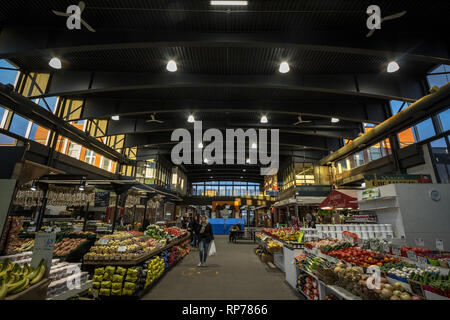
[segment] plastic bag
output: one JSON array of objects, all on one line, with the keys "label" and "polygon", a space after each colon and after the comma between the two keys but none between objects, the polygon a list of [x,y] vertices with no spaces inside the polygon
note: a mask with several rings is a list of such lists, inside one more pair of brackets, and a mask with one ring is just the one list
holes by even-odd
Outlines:
[{"label": "plastic bag", "polygon": [[216,255],[216,248],[214,240],[213,242],[212,240],[209,246],[208,255],[208,256],[212,256]]}]

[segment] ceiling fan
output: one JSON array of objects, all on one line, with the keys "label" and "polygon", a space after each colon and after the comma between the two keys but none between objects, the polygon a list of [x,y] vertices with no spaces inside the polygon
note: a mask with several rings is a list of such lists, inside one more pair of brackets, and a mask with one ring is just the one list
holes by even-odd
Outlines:
[{"label": "ceiling fan", "polygon": [[298,125],[304,123],[310,123],[313,121],[307,121],[303,120],[302,116],[298,116],[298,120],[300,120],[292,125]]},{"label": "ceiling fan", "polygon": [[151,119],[146,121],[148,123],[158,123],[162,124],[165,122],[161,120],[156,120],[156,114],[151,114]]},{"label": "ceiling fan", "polygon": [[[385,21],[392,20],[400,18],[406,14],[407,12],[408,11],[403,11],[396,14],[390,15],[383,18],[381,18],[381,23]],[[375,29],[371,29],[369,33],[365,36],[367,37],[371,37],[377,29],[373,28]]]},{"label": "ceiling fan", "polygon": [[[54,14],[58,16],[70,18],[74,15],[71,13],[62,12],[54,10],[52,10]],[[93,28],[85,21],[80,17],[79,18],[80,22],[90,31],[92,32],[96,32],[97,31]],[[80,9],[79,15],[79,17],[86,7],[86,5],[84,1],[80,1],[78,5],[79,11]]]}]

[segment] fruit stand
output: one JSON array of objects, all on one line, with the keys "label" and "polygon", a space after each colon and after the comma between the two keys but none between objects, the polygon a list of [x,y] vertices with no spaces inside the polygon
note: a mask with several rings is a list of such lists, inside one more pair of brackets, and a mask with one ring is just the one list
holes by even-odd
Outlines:
[{"label": "fruit stand", "polygon": [[176,228],[165,228],[155,225],[150,225],[145,233],[135,232],[117,232],[111,235],[106,235],[99,239],[84,257],[82,266],[93,275],[92,282],[92,289],[88,291],[92,296],[103,300],[114,299],[138,299],[145,295],[162,277],[168,271],[173,267],[190,252],[189,241],[190,234],[186,231]]}]

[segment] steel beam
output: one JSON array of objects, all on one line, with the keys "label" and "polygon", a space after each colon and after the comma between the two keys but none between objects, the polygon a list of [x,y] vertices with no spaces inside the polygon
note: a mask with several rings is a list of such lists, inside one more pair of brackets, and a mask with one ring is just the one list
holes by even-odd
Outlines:
[{"label": "steel beam", "polygon": [[[230,75],[186,74],[179,73],[173,74],[156,74],[125,72],[99,72],[95,73],[78,71],[54,72],[46,94],[35,96],[30,98],[38,98],[54,96],[67,97],[75,96],[84,97],[89,95],[115,93],[137,90],[144,90],[178,88],[248,88],[271,89],[297,91],[300,96],[302,92],[311,92],[335,94],[345,97],[358,97],[413,102],[421,96],[422,91],[420,79],[411,82],[411,78],[395,74],[382,73],[378,74],[300,75],[293,74],[283,75]],[[403,85],[408,81],[409,87]]]},{"label": "steel beam", "polygon": [[199,112],[203,113],[208,112],[213,113],[222,112],[245,113],[253,113],[258,112],[270,114],[278,114],[293,115],[295,120],[297,115],[320,117],[327,118],[338,117],[343,120],[359,122],[380,123],[385,120],[384,106],[386,102],[374,99],[365,99],[365,101],[354,99],[348,99],[340,101],[333,100],[313,101],[300,99],[296,101],[242,101],[238,102],[228,101],[220,101],[218,96],[218,101],[186,100],[165,100],[109,99],[88,97],[85,102],[82,119],[110,119],[112,115],[129,116],[135,116],[141,118],[148,117],[150,120],[150,114],[154,113],[158,114],[163,113],[183,113],[186,117],[188,112],[194,113]]},{"label": "steel beam", "polygon": [[369,41],[359,33],[346,30],[333,31],[297,32],[293,35],[286,33],[271,33],[267,32],[253,33],[239,33],[153,32],[134,30],[106,30],[98,29],[96,33],[81,32],[77,33],[66,29],[31,28],[5,27],[0,35],[0,58],[10,58],[19,56],[63,54],[74,52],[80,52],[137,48],[202,47],[227,47],[262,48],[291,48],[384,57],[389,58],[401,57],[406,60],[420,61],[438,64],[450,64],[448,52],[442,49],[441,40],[431,34],[422,35],[407,33],[392,33],[384,34],[382,38],[374,38]]}]

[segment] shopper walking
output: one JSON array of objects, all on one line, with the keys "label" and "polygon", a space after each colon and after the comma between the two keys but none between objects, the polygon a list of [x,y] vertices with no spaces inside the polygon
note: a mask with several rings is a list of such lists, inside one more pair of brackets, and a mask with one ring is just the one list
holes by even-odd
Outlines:
[{"label": "shopper walking", "polygon": [[197,215],[194,215],[191,220],[190,229],[191,227],[191,247],[196,248],[198,245],[198,232],[199,220]]},{"label": "shopper walking", "polygon": [[212,231],[212,227],[210,223],[209,224],[208,219],[206,216],[202,216],[200,222],[199,226],[198,224],[197,234],[199,242],[199,248],[200,262],[197,267],[206,267],[206,262],[208,255],[209,247],[210,243],[214,240],[214,236]]}]

